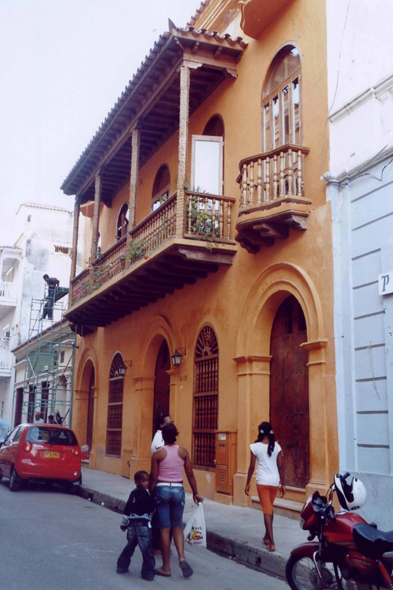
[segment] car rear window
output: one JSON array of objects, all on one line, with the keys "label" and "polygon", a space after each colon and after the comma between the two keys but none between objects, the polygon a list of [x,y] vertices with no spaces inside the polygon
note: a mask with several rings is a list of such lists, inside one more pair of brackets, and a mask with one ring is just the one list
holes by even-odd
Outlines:
[{"label": "car rear window", "polygon": [[54,445],[56,444],[60,445],[73,446],[77,445],[76,437],[71,430],[61,429],[55,429],[43,426],[31,426],[25,440],[32,442],[38,442],[42,444]]}]

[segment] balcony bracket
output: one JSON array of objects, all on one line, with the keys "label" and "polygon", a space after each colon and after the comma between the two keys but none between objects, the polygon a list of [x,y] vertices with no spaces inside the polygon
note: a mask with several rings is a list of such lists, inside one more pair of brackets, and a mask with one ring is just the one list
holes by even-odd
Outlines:
[{"label": "balcony bracket", "polygon": [[286,239],[289,235],[289,228],[301,231],[307,230],[307,218],[309,214],[309,208],[303,205],[282,210],[285,207],[279,207],[275,210],[261,211],[239,217],[236,226],[237,234],[235,239],[250,253],[258,253],[260,246],[271,247],[277,239]]}]

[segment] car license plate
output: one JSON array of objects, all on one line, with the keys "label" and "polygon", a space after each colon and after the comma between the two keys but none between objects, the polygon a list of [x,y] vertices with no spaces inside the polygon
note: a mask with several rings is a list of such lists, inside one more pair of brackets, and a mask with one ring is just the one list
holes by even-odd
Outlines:
[{"label": "car license plate", "polygon": [[44,456],[46,458],[54,458],[58,459],[60,458],[60,454],[59,452],[51,451],[45,451]]}]

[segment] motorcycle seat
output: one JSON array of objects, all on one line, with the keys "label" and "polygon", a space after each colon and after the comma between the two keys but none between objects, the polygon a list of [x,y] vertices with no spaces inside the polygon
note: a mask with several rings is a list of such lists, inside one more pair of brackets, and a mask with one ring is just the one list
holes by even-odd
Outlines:
[{"label": "motorcycle seat", "polygon": [[393,531],[387,532],[381,531],[366,523],[360,523],[354,527],[353,532],[354,541],[359,551],[367,557],[374,559],[378,559],[382,557],[383,553],[393,551]]}]

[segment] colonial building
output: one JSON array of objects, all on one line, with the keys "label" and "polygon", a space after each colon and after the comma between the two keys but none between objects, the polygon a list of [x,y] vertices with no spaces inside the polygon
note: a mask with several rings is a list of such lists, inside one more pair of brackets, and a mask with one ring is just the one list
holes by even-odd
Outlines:
[{"label": "colonial building", "polygon": [[313,489],[325,490],[338,466],[333,305],[333,272],[331,211],[321,173],[328,165],[329,136],[324,124],[328,113],[325,3],[312,0],[248,0],[204,1],[185,29],[170,23],[170,31],[162,34],[62,185],[65,194],[76,195],[73,253],[78,248],[78,220],[82,214],[92,222],[89,261],[77,276],[73,259],[68,317],[79,333],[75,379],[73,424],[81,443],[91,447],[90,466],[126,476],[150,465],[150,447],[155,416],[163,411],[171,413],[180,432],[179,442],[190,450],[202,495],[245,506],[250,500],[243,494],[250,455],[249,444],[256,439],[258,423],[270,418],[284,451],[288,494],[281,506],[295,508]]}]

